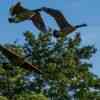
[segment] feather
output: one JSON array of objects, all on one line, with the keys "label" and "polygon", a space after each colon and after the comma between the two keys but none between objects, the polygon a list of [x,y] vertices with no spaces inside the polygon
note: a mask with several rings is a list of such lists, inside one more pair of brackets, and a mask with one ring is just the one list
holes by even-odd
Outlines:
[{"label": "feather", "polygon": [[40,32],[47,32],[47,30],[43,20],[39,12],[35,12],[37,13],[35,15],[31,17],[31,19],[34,25],[40,30],[42,31]]},{"label": "feather", "polygon": [[56,21],[61,30],[65,28],[66,26],[66,28],[71,27],[73,26],[71,25],[70,25],[68,21],[67,21],[62,13],[58,10],[50,8],[44,7],[43,6],[42,10],[54,18]]},{"label": "feather", "polygon": [[59,11],[59,10],[51,8],[43,7],[40,9],[45,12],[49,15],[54,18],[54,19],[58,25],[60,29],[61,30],[56,31],[58,30],[54,30],[54,34],[53,32],[54,37],[58,38],[59,37],[64,37],[74,31],[78,28],[87,26],[88,25],[84,24],[73,26],[70,24],[69,23],[62,13],[62,12]]}]

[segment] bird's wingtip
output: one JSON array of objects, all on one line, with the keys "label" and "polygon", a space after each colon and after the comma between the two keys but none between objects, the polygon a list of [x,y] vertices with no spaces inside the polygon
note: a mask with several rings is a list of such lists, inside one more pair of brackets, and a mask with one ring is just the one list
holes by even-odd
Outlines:
[{"label": "bird's wingtip", "polygon": [[13,21],[13,19],[12,18],[8,18],[8,20],[11,24]]}]

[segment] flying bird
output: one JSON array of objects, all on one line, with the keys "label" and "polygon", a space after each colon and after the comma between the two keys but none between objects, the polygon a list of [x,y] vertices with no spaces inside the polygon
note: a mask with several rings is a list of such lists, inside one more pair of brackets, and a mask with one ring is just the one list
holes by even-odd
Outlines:
[{"label": "flying bird", "polygon": [[69,23],[65,17],[64,16],[59,10],[45,7],[43,7],[40,9],[49,15],[54,18],[54,19],[58,25],[60,29],[58,32],[58,30],[54,30],[53,34],[55,37],[64,36],[65,36],[76,30],[78,28],[87,26],[87,24],[84,24],[73,26],[70,24]]},{"label": "flying bird", "polygon": [[10,13],[11,17],[9,18],[8,19],[10,23],[17,23],[22,22],[27,20],[31,20],[32,22],[36,27],[37,28],[42,32],[47,32],[46,26],[40,13],[41,9],[31,10],[27,9],[22,6],[20,2],[18,2],[18,3],[10,8]]},{"label": "flying bird", "polygon": [[2,53],[3,55],[4,53],[4,57],[5,56],[12,62],[30,71],[32,71],[32,70],[38,73],[42,73],[41,72],[37,66],[29,63],[29,62],[25,60],[21,57],[12,51],[1,45],[0,46],[0,50]]},{"label": "flying bird", "polygon": [[40,13],[42,11],[43,11],[49,15],[54,18],[54,19],[58,25],[60,29],[58,30],[54,30],[53,32],[53,36],[56,37],[64,37],[74,31],[78,28],[87,26],[87,24],[75,25],[76,26],[71,25],[60,11],[56,9],[44,7],[39,8],[41,9],[31,10],[27,9],[22,6],[20,2],[18,2],[18,3],[10,8],[10,12],[11,16],[8,20],[10,21],[8,22],[17,23],[22,22],[26,20],[31,20],[36,27],[42,32],[44,33],[49,32],[47,29],[42,17]]}]

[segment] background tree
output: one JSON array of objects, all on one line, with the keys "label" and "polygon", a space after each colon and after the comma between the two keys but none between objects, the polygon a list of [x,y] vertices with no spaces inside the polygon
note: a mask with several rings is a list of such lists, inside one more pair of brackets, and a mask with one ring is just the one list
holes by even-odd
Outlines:
[{"label": "background tree", "polygon": [[[80,35],[78,32],[75,36],[71,37],[67,37],[63,40],[60,38],[55,42],[51,40],[52,36],[52,33],[40,33],[37,37],[37,38],[30,32],[28,31],[24,33],[24,34],[26,42],[24,44],[21,48],[22,51],[18,48],[11,49],[18,53],[18,51],[21,55],[24,54],[26,60],[27,60],[34,64],[38,64],[40,69],[42,72],[42,74],[34,73],[35,72],[30,72],[18,66],[11,63],[9,58],[9,64],[4,64],[8,61],[7,60],[2,58],[0,62],[4,61],[3,65],[1,65],[0,70],[1,68],[0,75],[0,88],[1,92],[0,92],[2,96],[5,96],[11,99],[17,97],[15,98],[20,98],[20,94],[22,98],[23,93],[30,97],[33,92],[37,94],[37,95],[41,93],[47,97],[52,99],[53,100],[64,100],[69,99],[67,100],[74,98],[74,99],[85,100],[92,99],[90,98],[99,99],[100,97],[100,79],[94,74],[89,70],[93,67],[92,66],[89,61],[89,60],[95,52],[96,50],[93,46],[89,46],[89,45],[82,47],[81,44],[81,40]],[[12,48],[10,45],[8,47]]]},{"label": "background tree", "polygon": [[78,33],[76,33],[76,35],[72,37],[65,37],[65,39],[63,41],[60,37],[56,42],[56,43],[51,41],[51,39],[52,33],[47,33],[43,34],[43,33],[38,36],[38,38],[35,38],[31,32],[25,32],[26,42],[29,44],[25,47],[30,48],[30,50],[32,55],[31,58],[33,63],[38,64],[43,73],[44,74],[39,75],[39,77],[34,76],[35,78],[35,79],[31,84],[31,90],[33,85],[33,90],[40,92],[42,91],[45,95],[54,100],[64,100],[68,99],[68,100],[73,98],[77,100],[77,99],[81,100],[87,100],[92,98],[97,99],[99,99],[100,97],[100,79],[94,74],[89,70],[92,68],[92,64],[90,64],[89,60],[96,51],[96,49],[92,46],[89,45],[81,47],[81,41],[80,34]]},{"label": "background tree", "polygon": [[[34,100],[38,100],[38,99],[42,100],[46,100],[46,97],[42,95],[42,93],[35,94],[35,93],[31,91],[31,92],[29,91],[28,86],[29,83],[27,82],[30,82],[30,78],[29,74],[30,72],[26,70],[25,69],[20,67],[21,66],[16,65],[5,57],[3,54],[1,54],[0,59],[0,71],[1,69],[0,74],[0,93],[1,97],[0,95],[0,100],[31,100],[29,99]],[[7,47],[12,50],[18,54],[19,54],[23,57],[22,55],[24,55],[22,51],[24,51],[21,49],[23,48],[18,45],[12,44],[7,45],[9,44],[5,45]]]}]

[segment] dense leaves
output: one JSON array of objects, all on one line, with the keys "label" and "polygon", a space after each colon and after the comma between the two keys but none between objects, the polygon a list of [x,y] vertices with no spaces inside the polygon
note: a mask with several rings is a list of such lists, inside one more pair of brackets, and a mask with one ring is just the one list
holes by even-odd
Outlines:
[{"label": "dense leaves", "polygon": [[[59,38],[56,42],[52,40],[52,34],[50,33],[40,33],[36,38],[34,34],[31,32],[28,31],[24,33],[25,41],[24,45],[22,46],[15,45],[15,47],[10,45],[8,45],[8,47],[24,57],[29,61],[34,64],[38,64],[39,67],[42,72],[42,74],[38,74],[33,72],[30,72],[24,69],[19,66],[12,64],[11,63],[9,58],[9,64],[1,64],[0,70],[0,88],[1,92],[0,92],[2,96],[6,96],[9,99],[17,98],[19,100],[30,100],[31,97],[32,99],[33,100],[38,100],[39,97],[40,96],[36,97],[34,96],[40,93],[53,100],[69,100],[73,98],[77,100],[77,99],[81,100],[81,98],[83,98],[82,100],[89,100],[92,98],[96,99],[100,98],[100,79],[94,74],[89,70],[92,68],[92,64],[90,64],[89,60],[95,52],[96,50],[93,46],[89,46],[89,45],[82,47],[81,44],[81,40],[80,35],[78,32],[72,39],[71,37],[63,39]],[[28,99],[23,99],[23,98],[27,98]],[[35,93],[33,96],[33,92]],[[39,100],[43,100],[41,99],[43,98],[39,99]],[[36,98],[38,99],[33,99]]]}]

